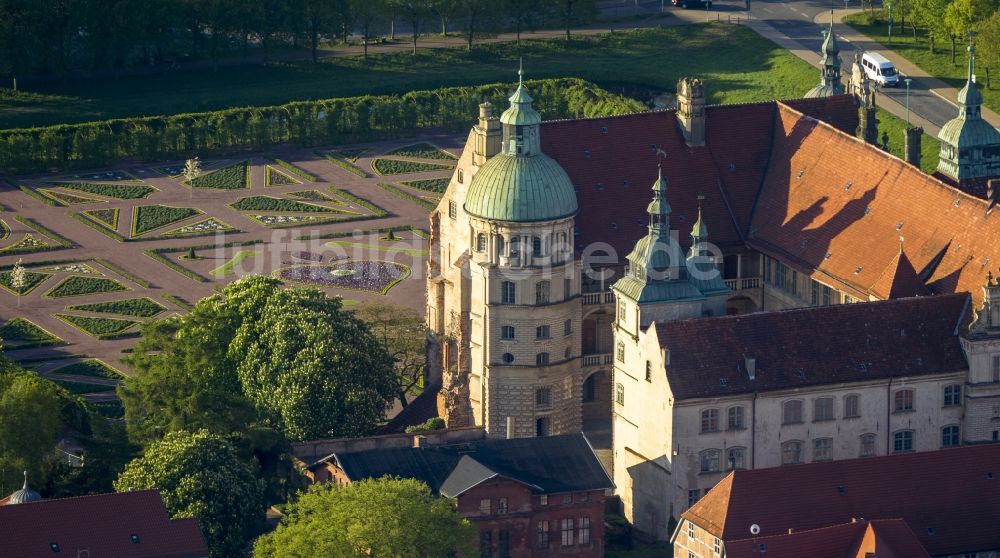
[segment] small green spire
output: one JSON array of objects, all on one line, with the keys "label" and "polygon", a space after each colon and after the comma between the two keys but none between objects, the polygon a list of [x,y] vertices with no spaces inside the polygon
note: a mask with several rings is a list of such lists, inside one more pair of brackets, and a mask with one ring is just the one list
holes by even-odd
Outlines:
[{"label": "small green spire", "polygon": [[692,238],[696,243],[705,241],[708,237],[708,231],[703,219],[702,214],[701,202],[699,200],[699,203],[697,219],[692,228],[692,232],[691,234]]},{"label": "small green spire", "polygon": [[647,211],[649,215],[649,229],[651,235],[658,236],[668,236],[670,227],[669,224],[669,216],[672,210],[667,200],[667,192],[668,180],[662,176],[662,166],[658,164],[658,178],[654,183],[652,189],[654,193],[653,199],[647,207]]}]

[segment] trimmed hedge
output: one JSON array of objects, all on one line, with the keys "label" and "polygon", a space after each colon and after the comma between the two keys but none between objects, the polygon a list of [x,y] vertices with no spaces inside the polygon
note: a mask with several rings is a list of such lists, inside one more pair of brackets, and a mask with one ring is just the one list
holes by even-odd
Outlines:
[{"label": "trimmed hedge", "polygon": [[334,209],[303,202],[266,196],[250,196],[252,197],[242,198],[230,206],[240,211],[292,212],[304,212],[337,213],[338,211]]},{"label": "trimmed hedge", "polygon": [[28,320],[20,317],[16,317],[3,324],[0,328],[0,338],[5,342],[17,344],[8,347],[12,349],[18,349],[45,346],[60,343],[62,340]]},{"label": "trimmed hedge", "polygon": [[429,179],[401,182],[402,185],[421,190],[436,193],[444,193],[446,190],[450,182],[450,178],[439,178],[435,179]]},{"label": "trimmed hedge", "polygon": [[293,164],[280,159],[273,159],[273,161],[281,167],[299,178],[309,182],[317,182],[319,178],[299,167]]},{"label": "trimmed hedge", "polygon": [[153,284],[135,275],[121,267],[107,260],[96,258],[93,260],[100,265],[117,274],[131,281],[136,284],[145,288],[153,288]]},{"label": "trimmed hedge", "polygon": [[131,320],[112,318],[81,316],[62,314],[56,314],[56,317],[62,320],[92,336],[103,339],[117,337],[138,322]]},{"label": "trimmed hedge", "polygon": [[133,209],[132,237],[141,235],[147,232],[161,228],[191,217],[202,214],[200,210],[194,208],[157,205],[137,206]]},{"label": "trimmed hedge", "polygon": [[418,143],[397,148],[386,153],[386,155],[425,159],[453,161],[457,159],[454,155],[435,146],[426,142]]},{"label": "trimmed hedge", "polygon": [[141,184],[111,184],[89,183],[69,183],[49,182],[50,185],[116,199],[128,200],[133,199],[141,199],[156,191],[153,187]]},{"label": "trimmed hedge", "polygon": [[[27,173],[52,169],[99,167],[122,158],[133,157],[145,160],[182,158],[192,154],[227,153],[262,151],[276,144],[289,143],[305,146],[352,143],[411,137],[422,129],[435,128],[454,132],[471,127],[477,114],[479,102],[489,101],[496,106],[505,106],[511,85],[506,82],[472,87],[454,87],[389,96],[367,96],[297,102],[277,106],[237,108],[212,112],[111,120],[78,124],[22,129],[11,129],[0,132],[0,168],[11,173]],[[539,111],[548,119],[601,116],[646,110],[641,103],[615,95],[583,80],[563,78],[527,82]]]},{"label": "trimmed hedge", "polygon": [[138,317],[152,317],[166,310],[163,306],[148,298],[142,297],[140,298],[128,299],[96,303],[71,306],[66,309],[70,310],[100,313],[107,313]]},{"label": "trimmed hedge", "polygon": [[379,183],[378,186],[399,198],[413,202],[429,211],[433,211],[437,204],[429,202],[409,192],[405,191],[394,185],[385,183]]},{"label": "trimmed hedge", "polygon": [[362,178],[368,178],[368,173],[352,164],[333,155],[324,153],[317,152],[317,153],[336,166],[342,169]]},{"label": "trimmed hedge", "polygon": [[104,293],[128,290],[127,288],[117,281],[112,279],[77,276],[69,276],[49,291],[44,295],[49,298],[60,298],[80,296],[97,293]]}]

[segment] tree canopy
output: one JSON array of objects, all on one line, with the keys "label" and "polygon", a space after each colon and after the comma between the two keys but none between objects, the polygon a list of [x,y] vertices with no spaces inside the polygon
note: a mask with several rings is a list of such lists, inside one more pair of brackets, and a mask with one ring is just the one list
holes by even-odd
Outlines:
[{"label": "tree canopy", "polygon": [[168,511],[173,518],[197,518],[213,557],[237,556],[264,519],[264,482],[257,477],[257,465],[239,452],[236,446],[223,437],[201,430],[194,433],[183,431],[171,432],[162,439],[147,446],[143,455],[128,463],[113,487],[119,492],[147,489],[159,489]]},{"label": "tree canopy", "polygon": [[416,480],[384,477],[376,480],[365,480],[341,487],[329,484],[313,485],[290,505],[285,518],[275,531],[258,539],[254,546],[254,558],[310,558],[317,556],[332,558],[353,558],[361,556],[373,556],[381,558],[447,558],[457,551],[471,552],[475,529],[471,523],[458,515],[451,501],[434,496],[426,484]]},{"label": "tree canopy", "polygon": [[36,488],[42,484],[48,476],[53,452],[59,438],[60,412],[63,402],[58,386],[31,373],[10,368],[0,372],[0,476],[0,497],[5,496],[23,484],[22,471],[28,471],[32,485]]}]

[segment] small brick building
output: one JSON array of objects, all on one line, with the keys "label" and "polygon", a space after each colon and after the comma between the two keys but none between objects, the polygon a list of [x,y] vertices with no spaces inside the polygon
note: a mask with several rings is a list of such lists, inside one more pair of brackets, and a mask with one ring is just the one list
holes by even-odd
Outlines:
[{"label": "small brick building", "polygon": [[428,444],[428,438],[416,436],[412,447],[379,447],[354,451],[336,451],[308,466],[313,479],[345,483],[389,475],[422,480],[436,493],[455,500],[458,512],[479,528],[479,557],[484,558],[542,558],[560,556],[596,558],[604,556],[603,521],[605,495],[613,488],[612,482],[583,433],[559,436],[510,439],[475,439],[456,443]]}]

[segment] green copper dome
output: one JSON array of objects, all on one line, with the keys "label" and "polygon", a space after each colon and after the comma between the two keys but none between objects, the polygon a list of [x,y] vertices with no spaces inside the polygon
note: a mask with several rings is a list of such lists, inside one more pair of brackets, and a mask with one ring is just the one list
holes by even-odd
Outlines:
[{"label": "green copper dome", "polygon": [[488,160],[473,177],[464,206],[466,213],[483,219],[512,222],[528,222],[549,221],[574,216],[579,210],[574,186],[563,168],[555,161],[541,152],[539,131],[541,118],[532,106],[532,99],[523,84],[523,71],[518,71],[521,78],[518,88],[510,98],[511,106],[501,117],[503,135],[501,152]]},{"label": "green copper dome", "polygon": [[571,181],[561,166],[548,156],[542,153],[526,156],[518,156],[501,153],[488,160],[473,178],[464,208],[470,215],[491,220],[517,222],[549,221],[572,216],[579,212],[575,190]]},{"label": "green copper dome", "polygon": [[841,82],[841,63],[839,55],[840,49],[833,28],[832,13],[829,29],[826,33],[821,49],[823,56],[821,60],[821,82],[808,91],[803,97],[807,98],[828,97],[843,94],[845,90]]}]

